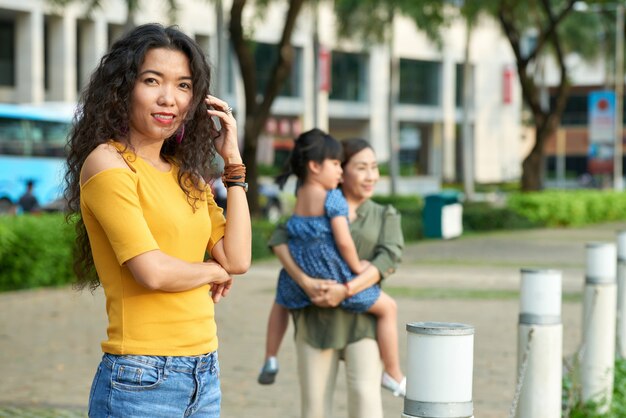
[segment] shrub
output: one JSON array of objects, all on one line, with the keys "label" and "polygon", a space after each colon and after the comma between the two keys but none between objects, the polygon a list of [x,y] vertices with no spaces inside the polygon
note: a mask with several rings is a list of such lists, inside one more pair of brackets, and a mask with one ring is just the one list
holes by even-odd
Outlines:
[{"label": "shrub", "polygon": [[274,256],[267,244],[276,226],[276,225],[266,220],[252,219],[252,260],[258,260]]},{"label": "shrub", "polygon": [[465,202],[463,205],[463,227],[464,231],[480,231],[524,229],[538,226],[538,224],[519,214],[507,207],[494,207],[492,204],[484,202]]},{"label": "shrub", "polygon": [[[66,224],[62,214],[47,214],[38,216],[31,215],[0,217],[0,291],[14,290],[41,287],[59,286],[71,283],[75,280],[72,268],[72,251],[75,240],[74,226]],[[254,260],[271,257],[272,253],[266,245],[275,226],[268,221],[260,220],[253,220],[252,235],[252,255]]]},{"label": "shrub", "polygon": [[401,216],[401,225],[405,242],[412,242],[423,238],[423,229],[422,212],[424,203],[422,198],[416,195],[408,196],[383,196],[377,195],[371,199],[382,205],[390,204],[397,209]]},{"label": "shrub", "polygon": [[626,219],[626,194],[610,191],[588,190],[579,190],[575,191],[547,191],[527,193],[515,193],[510,195],[506,206],[519,215],[530,220],[534,224],[553,227],[558,226],[579,226],[602,222]]},{"label": "shrub", "polygon": [[73,228],[65,223],[62,214],[36,216],[28,215],[16,217],[10,217],[0,218],[0,290],[12,290],[44,286],[56,286],[70,283],[73,279],[71,253],[74,240]]}]

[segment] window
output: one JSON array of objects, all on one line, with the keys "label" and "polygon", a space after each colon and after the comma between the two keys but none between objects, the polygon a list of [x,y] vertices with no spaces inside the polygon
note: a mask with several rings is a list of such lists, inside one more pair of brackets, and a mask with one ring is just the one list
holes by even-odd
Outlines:
[{"label": "window", "polygon": [[334,100],[355,101],[360,102],[367,101],[368,97],[367,90],[367,55],[363,54],[347,53],[344,52],[332,51],[332,88],[329,97]]},{"label": "window", "polygon": [[15,24],[11,21],[0,21],[0,45],[3,45],[0,49],[0,85],[9,86],[15,86]]},{"label": "window", "polygon": [[66,122],[40,121],[1,117],[0,120],[0,154],[15,155],[58,156],[64,156],[64,149],[66,141],[71,125]]},{"label": "window", "polygon": [[[276,62],[278,58],[278,49],[276,44],[256,43],[254,46],[254,56],[256,64],[257,84],[257,94],[263,95],[270,79]],[[279,93],[279,96],[294,97],[299,97],[301,94],[301,73],[302,49],[294,46],[294,58],[291,70]]]},{"label": "window", "polygon": [[426,105],[433,105],[435,106],[440,104],[441,66],[441,62],[436,62],[404,59],[400,59],[400,76],[399,103]]}]

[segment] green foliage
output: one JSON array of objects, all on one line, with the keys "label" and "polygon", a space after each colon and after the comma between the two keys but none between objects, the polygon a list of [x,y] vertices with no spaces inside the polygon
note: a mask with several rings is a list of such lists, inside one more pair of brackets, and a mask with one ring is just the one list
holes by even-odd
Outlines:
[{"label": "green foliage", "polygon": [[[48,214],[39,216],[29,215],[0,217],[0,291],[4,291],[42,287],[58,286],[68,284],[74,281],[72,266],[72,251],[75,240],[75,234],[73,226],[65,223],[64,216],[60,214]],[[267,246],[268,239],[276,226],[265,220],[254,220],[252,228],[252,256],[254,260],[271,257],[272,253]]]},{"label": "green foliage", "polygon": [[281,174],[282,170],[281,168],[273,165],[261,164],[259,164],[257,170],[258,168],[258,175],[261,176],[275,177]]},{"label": "green foliage", "polygon": [[507,207],[495,207],[489,203],[483,202],[474,203],[472,202],[466,202],[463,206],[463,227],[464,231],[479,231],[502,230],[529,229],[539,225]]},{"label": "green foliage", "polygon": [[390,204],[396,208],[401,215],[401,225],[405,242],[413,242],[423,238],[423,232],[422,211],[424,202],[422,198],[416,195],[410,196],[384,196],[378,195],[373,197],[373,200],[381,204]]},{"label": "green foliage", "polygon": [[71,250],[74,240],[73,228],[65,223],[62,215],[57,214],[51,215],[10,217],[0,218],[0,291],[12,290],[44,286],[57,286],[71,282],[73,278]]},{"label": "green foliage", "polygon": [[571,365],[566,364],[567,371],[563,378],[563,404],[565,408],[563,414],[563,418],[622,418],[626,416],[626,359],[616,359],[614,367],[614,385],[612,399],[609,410],[605,414],[598,412],[602,410],[603,403],[595,401],[583,403],[581,397],[581,388],[580,365],[576,359]]},{"label": "green foliage", "polygon": [[547,191],[527,193],[515,193],[509,197],[507,205],[511,210],[535,224],[552,227],[561,226],[580,226],[594,223],[626,219],[626,194],[609,191],[589,190],[579,190],[575,191]]},{"label": "green foliage", "polygon": [[[399,168],[399,175],[401,176],[408,177],[418,175],[418,167],[416,164],[412,164],[402,163]],[[381,163],[378,165],[381,176],[390,176],[390,169],[389,165],[386,161],[385,163]]]},{"label": "green foliage", "polygon": [[333,5],[339,28],[339,37],[364,40],[365,44],[374,44],[382,42],[390,36],[390,24],[396,15],[401,15],[412,19],[418,28],[423,31],[438,45],[442,45],[441,30],[450,23],[446,12],[446,2],[439,0],[422,0],[418,2],[413,0],[336,0]]},{"label": "green foliage", "polygon": [[256,261],[274,256],[272,252],[267,245],[270,238],[276,226],[276,225],[266,220],[254,219],[252,223],[252,259]]}]

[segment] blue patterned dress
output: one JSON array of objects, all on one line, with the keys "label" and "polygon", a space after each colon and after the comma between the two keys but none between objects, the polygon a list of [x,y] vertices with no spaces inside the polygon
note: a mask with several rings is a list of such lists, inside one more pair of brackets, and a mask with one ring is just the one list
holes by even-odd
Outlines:
[{"label": "blue patterned dress", "polygon": [[[355,276],[340,254],[335,243],[330,222],[331,218],[338,216],[348,217],[348,204],[339,188],[328,192],[325,203],[325,216],[304,216],[292,215],[286,225],[289,236],[288,246],[292,257],[301,269],[310,277],[335,280],[340,283],[345,283]],[[289,309],[298,309],[303,308],[311,304],[309,297],[287,273],[283,268],[279,275],[277,289],[276,302]],[[341,303],[339,307],[352,312],[366,312],[378,298],[381,292],[379,285],[374,285],[348,298]]]}]

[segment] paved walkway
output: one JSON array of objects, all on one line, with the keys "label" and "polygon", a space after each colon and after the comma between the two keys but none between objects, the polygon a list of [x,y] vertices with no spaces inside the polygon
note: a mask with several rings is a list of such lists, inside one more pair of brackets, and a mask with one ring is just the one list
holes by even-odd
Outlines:
[{"label": "paved walkway", "polygon": [[[101,355],[99,345],[105,334],[104,298],[101,291],[77,293],[67,288],[4,293],[0,297],[0,417],[84,417],[92,376]],[[561,230],[536,230],[469,236],[450,241],[426,241],[408,246],[401,269],[388,282],[389,287],[493,290],[518,290],[520,270],[523,266],[562,269],[565,292],[580,292],[584,278],[585,243],[595,241],[615,241],[616,231],[625,228],[626,224],[611,224],[588,228]],[[285,341],[280,354],[281,370],[276,384],[268,387],[258,385],[255,379],[262,360],[266,321],[273,297],[273,291],[278,265],[272,260],[255,264],[248,274],[237,279],[232,294],[217,307],[223,392],[223,417],[298,418],[298,388],[293,343],[289,337]],[[418,321],[464,322],[475,326],[474,401],[476,418],[507,418],[515,385],[518,299],[502,297],[442,299],[412,298],[398,296],[401,358],[406,365],[406,323]],[[563,304],[564,355],[574,353],[580,341],[581,302],[567,302]],[[341,375],[335,398],[335,417],[346,417],[345,382]],[[385,392],[383,396],[386,417],[400,416],[403,406],[402,401]]]}]

